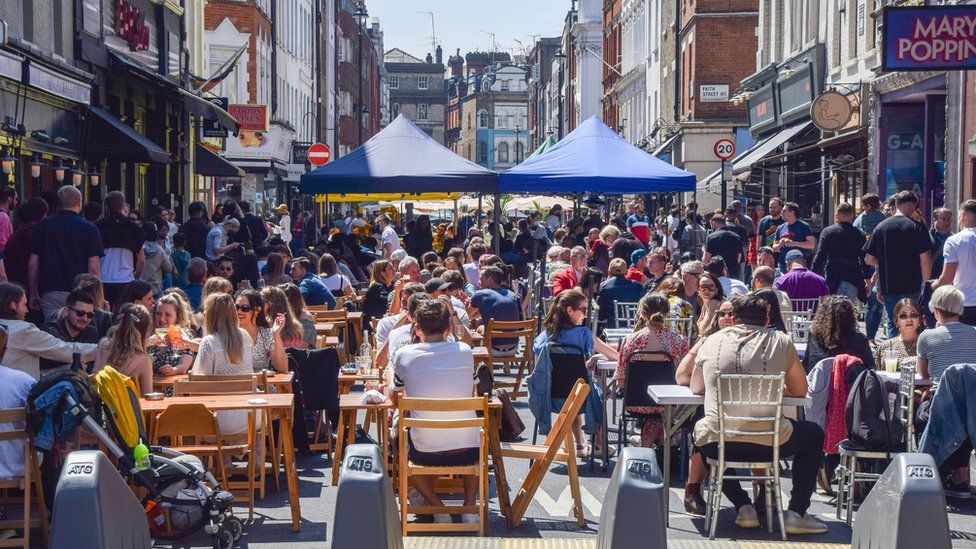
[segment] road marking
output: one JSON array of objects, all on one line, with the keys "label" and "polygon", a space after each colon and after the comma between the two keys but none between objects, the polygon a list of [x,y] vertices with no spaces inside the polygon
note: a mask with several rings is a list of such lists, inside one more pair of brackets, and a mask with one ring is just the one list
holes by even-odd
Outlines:
[{"label": "road marking", "polygon": [[[541,486],[536,491],[534,498],[550,516],[563,518],[567,517],[571,517],[573,506],[573,500],[570,488],[567,485],[560,494],[558,500],[554,500]],[[584,487],[580,485],[581,500],[585,508],[595,517],[599,517],[602,510],[602,503],[596,498]]]}]

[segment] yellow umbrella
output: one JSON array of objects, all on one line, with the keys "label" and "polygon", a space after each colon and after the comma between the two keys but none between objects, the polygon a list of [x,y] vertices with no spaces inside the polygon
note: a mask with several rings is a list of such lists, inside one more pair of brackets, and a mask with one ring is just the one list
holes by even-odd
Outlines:
[{"label": "yellow umbrella", "polygon": [[460,195],[459,193],[449,193],[434,192],[430,193],[420,193],[416,194],[402,193],[377,193],[355,194],[320,194],[315,197],[316,202],[383,202],[410,201],[453,200],[457,199]]}]

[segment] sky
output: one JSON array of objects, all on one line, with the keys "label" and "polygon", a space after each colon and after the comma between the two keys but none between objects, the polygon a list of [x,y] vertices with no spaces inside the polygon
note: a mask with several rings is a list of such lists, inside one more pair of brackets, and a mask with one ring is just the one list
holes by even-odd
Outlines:
[{"label": "sky", "polygon": [[561,34],[564,19],[571,4],[571,0],[365,0],[369,18],[378,17],[384,33],[384,50],[399,48],[422,60],[432,49],[430,15],[422,12],[433,12],[436,37],[444,52],[444,61],[459,48],[462,55],[470,51],[490,51],[493,37],[488,33],[494,33],[498,51],[520,52],[524,45],[526,53],[539,36],[557,36]]}]

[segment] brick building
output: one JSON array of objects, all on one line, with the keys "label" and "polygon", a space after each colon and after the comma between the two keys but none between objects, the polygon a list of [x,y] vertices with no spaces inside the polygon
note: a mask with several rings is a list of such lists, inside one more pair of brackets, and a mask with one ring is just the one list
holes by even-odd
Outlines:
[{"label": "brick building", "polygon": [[361,26],[355,15],[357,6],[349,0],[337,0],[336,35],[336,79],[337,149],[335,158],[341,157],[357,147],[379,131],[381,107],[380,103],[381,61],[382,36],[377,21],[373,19],[373,28],[367,27],[364,19]]},{"label": "brick building", "polygon": [[620,131],[619,104],[615,88],[620,79],[621,73],[621,14],[622,0],[605,0],[603,6],[603,40],[602,87],[603,91],[602,100],[602,119],[610,128]]},{"label": "brick building", "polygon": [[392,49],[384,54],[384,63],[387,74],[387,82],[390,92],[391,120],[402,113],[438,142],[445,144],[445,110],[448,100],[447,94],[445,90],[444,67],[442,60],[442,48],[437,46],[435,59],[428,53],[425,60],[419,59],[397,48]]}]

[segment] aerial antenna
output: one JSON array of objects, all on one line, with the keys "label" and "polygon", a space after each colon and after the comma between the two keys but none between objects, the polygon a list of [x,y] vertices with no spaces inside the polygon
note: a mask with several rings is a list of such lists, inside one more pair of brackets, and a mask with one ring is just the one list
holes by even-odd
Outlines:
[{"label": "aerial antenna", "polygon": [[434,19],[434,13],[430,11],[417,11],[421,14],[426,14],[430,16],[431,28],[431,49],[430,53],[433,55],[435,53],[437,46],[437,42],[435,30]]},{"label": "aerial antenna", "polygon": [[492,41],[491,60],[493,66],[495,62],[495,53],[497,49],[496,33],[489,31],[480,29],[478,31],[489,35]]}]

